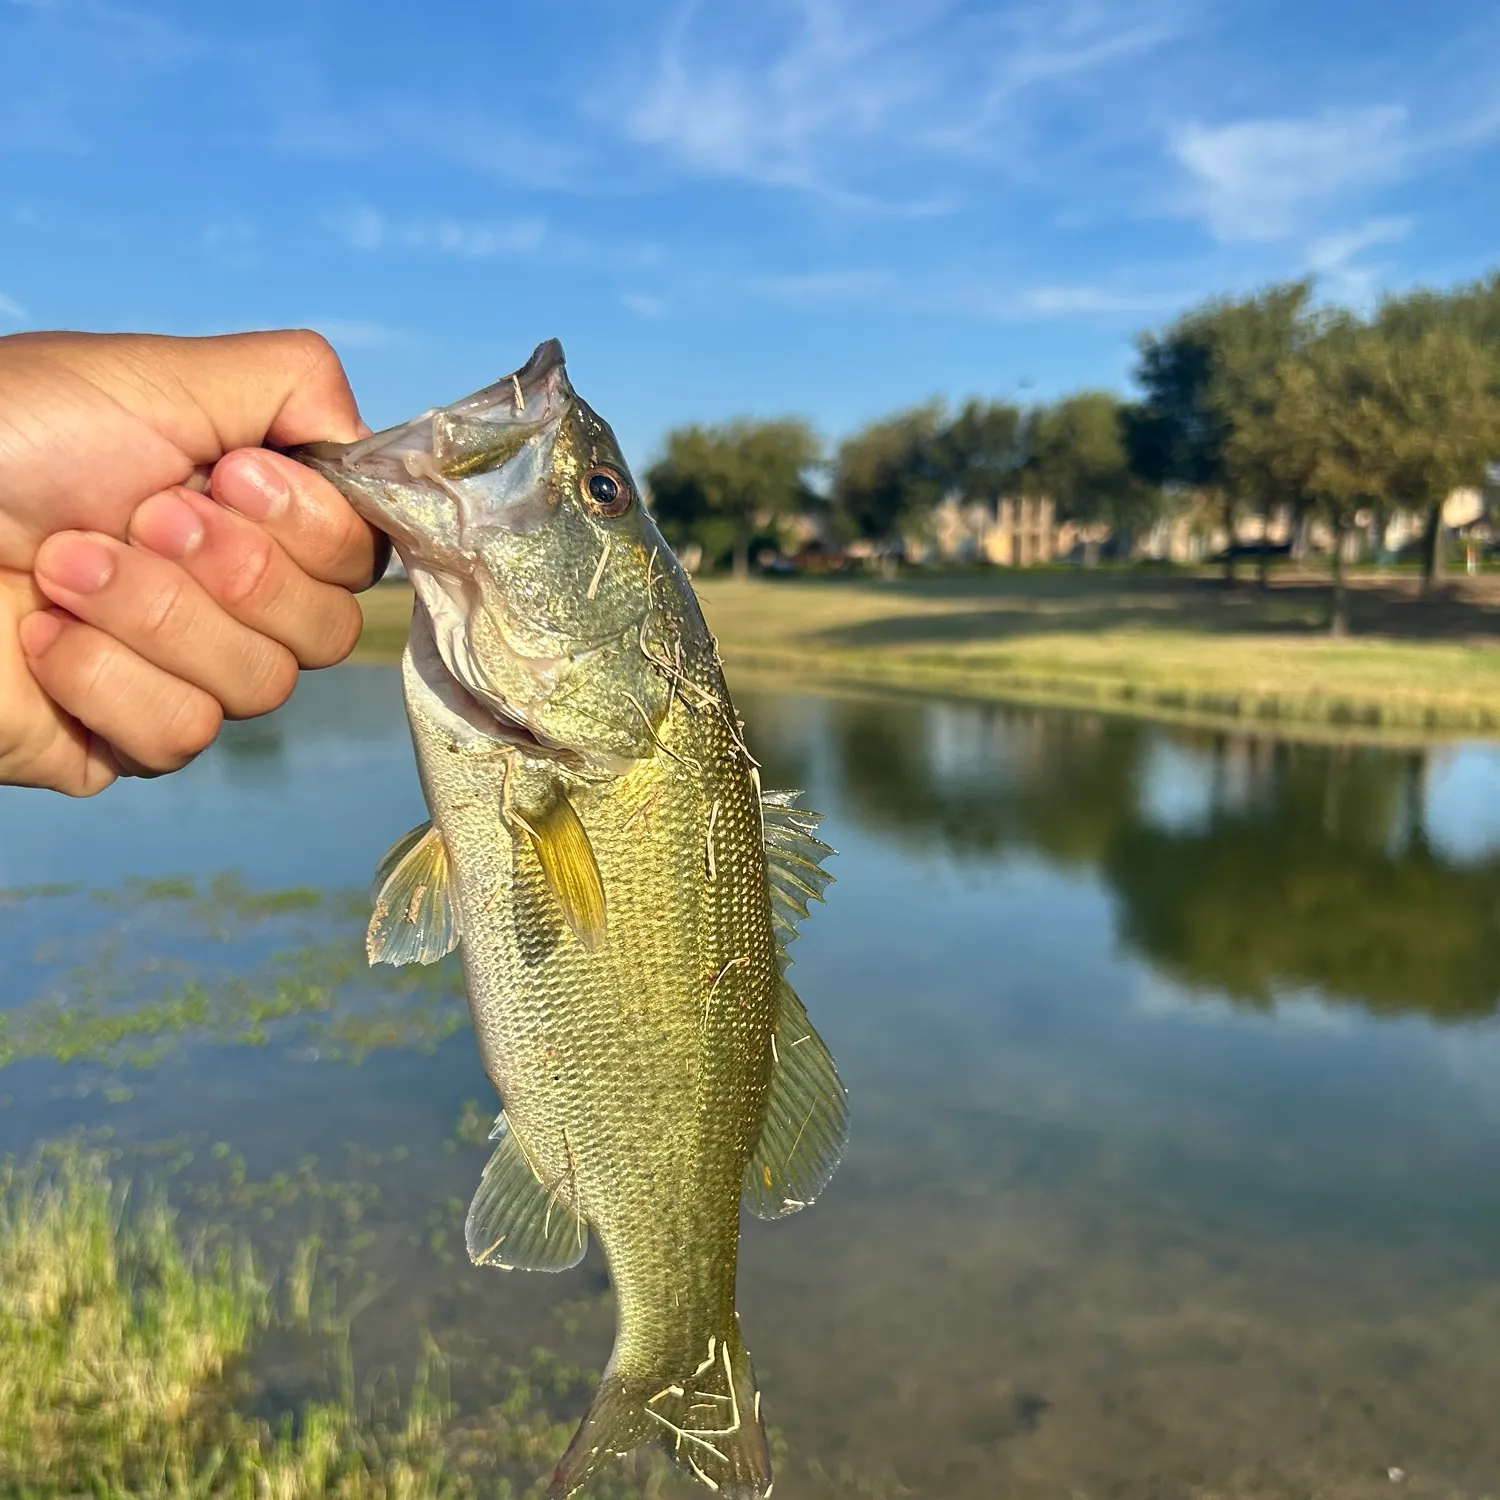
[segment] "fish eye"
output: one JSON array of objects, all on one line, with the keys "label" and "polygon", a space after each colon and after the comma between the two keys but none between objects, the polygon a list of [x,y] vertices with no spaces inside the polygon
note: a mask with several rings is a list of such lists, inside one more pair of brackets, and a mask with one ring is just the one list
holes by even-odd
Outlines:
[{"label": "fish eye", "polygon": [[614,517],[624,514],[634,501],[633,487],[623,475],[608,466],[597,466],[586,473],[580,481],[580,491],[584,500],[591,510],[600,515]]}]

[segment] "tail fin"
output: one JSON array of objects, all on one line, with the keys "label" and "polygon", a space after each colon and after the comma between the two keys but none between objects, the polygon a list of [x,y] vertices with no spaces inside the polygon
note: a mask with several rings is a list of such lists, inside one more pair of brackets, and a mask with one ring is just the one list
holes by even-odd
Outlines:
[{"label": "tail fin", "polygon": [[592,1405],[552,1477],[548,1500],[564,1500],[612,1456],[625,1454],[647,1440],[657,1440],[723,1500],[760,1500],[769,1493],[772,1481],[770,1458],[760,1416],[760,1399],[750,1359],[736,1328],[725,1338],[711,1338],[698,1366],[664,1374],[659,1380],[626,1379],[607,1370]]}]

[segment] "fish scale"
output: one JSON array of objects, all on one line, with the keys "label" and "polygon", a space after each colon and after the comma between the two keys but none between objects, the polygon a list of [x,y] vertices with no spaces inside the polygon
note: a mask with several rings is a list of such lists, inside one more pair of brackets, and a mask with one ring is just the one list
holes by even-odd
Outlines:
[{"label": "fish scale", "polygon": [[764,798],[693,590],[638,500],[611,431],[571,390],[555,343],[495,387],[351,446],[319,445],[298,454],[342,488],[365,517],[389,530],[419,594],[402,677],[430,826],[405,836],[381,863],[369,939],[371,961],[429,962],[459,943],[480,1056],[502,1102],[495,1149],[470,1211],[465,1237],[476,1263],[508,1269],[562,1270],[578,1262],[592,1233],[606,1256],[617,1299],[616,1345],[590,1410],[554,1474],[552,1494],[566,1496],[613,1455],[655,1439],[713,1489],[734,1500],[768,1495],[772,1481],[759,1393],[735,1313],[740,1207],[774,1218],[812,1202],[835,1169],[847,1131],[847,1105],[831,1058],[783,976],[786,941],[827,882],[812,815],[781,794]]}]

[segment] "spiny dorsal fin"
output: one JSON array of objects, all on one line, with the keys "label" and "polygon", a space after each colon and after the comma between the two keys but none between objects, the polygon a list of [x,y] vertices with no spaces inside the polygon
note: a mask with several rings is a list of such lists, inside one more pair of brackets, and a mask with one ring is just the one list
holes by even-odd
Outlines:
[{"label": "spiny dorsal fin", "polygon": [[587,1228],[574,1207],[572,1182],[565,1178],[552,1186],[541,1182],[502,1112],[491,1135],[498,1142],[468,1211],[465,1232],[467,1250],[474,1264],[509,1269],[560,1271],[575,1265],[584,1257],[588,1239]]},{"label": "spiny dorsal fin", "polygon": [[519,818],[529,836],[550,887],[576,937],[586,949],[596,949],[606,933],[606,909],[602,879],[587,832],[566,793],[560,793],[546,810]]},{"label": "spiny dorsal fin", "polygon": [[848,1141],[848,1101],[829,1049],[811,1025],[800,999],[783,978],[779,991],[772,1074],[759,1139],[745,1174],[743,1196],[753,1214],[764,1219],[780,1218],[814,1202],[834,1173]]},{"label": "spiny dorsal fin", "polygon": [[783,972],[790,964],[786,946],[797,937],[797,925],[809,915],[808,901],[823,899],[823,892],[833,879],[822,867],[822,862],[836,852],[812,834],[822,820],[822,814],[795,807],[800,791],[762,793],[762,815],[770,902],[779,963]]},{"label": "spiny dorsal fin", "polygon": [[378,862],[372,893],[375,907],[367,931],[367,954],[371,965],[382,962],[397,966],[413,963],[433,963],[451,951],[459,943],[461,929],[450,886],[450,866],[445,841],[431,823],[424,823],[398,840]]}]

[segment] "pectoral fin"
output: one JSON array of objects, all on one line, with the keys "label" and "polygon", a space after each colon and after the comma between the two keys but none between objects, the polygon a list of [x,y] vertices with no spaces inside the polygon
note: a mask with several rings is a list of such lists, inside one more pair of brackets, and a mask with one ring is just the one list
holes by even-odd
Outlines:
[{"label": "pectoral fin", "polygon": [[846,1093],[826,1044],[812,1027],[800,999],[783,978],[780,986],[772,1072],[759,1139],[745,1174],[743,1196],[752,1213],[763,1219],[780,1218],[812,1203],[827,1184],[842,1157],[848,1137],[848,1110]]},{"label": "pectoral fin", "polygon": [[598,948],[606,933],[605,897],[599,867],[587,833],[566,793],[560,793],[543,812],[526,811],[519,820],[530,838],[550,888],[574,934],[586,949]]},{"label": "pectoral fin", "polygon": [[587,1229],[574,1205],[573,1184],[568,1178],[550,1185],[541,1182],[502,1112],[492,1135],[498,1142],[468,1212],[465,1229],[467,1251],[475,1264],[502,1268],[559,1271],[579,1263],[587,1247]]},{"label": "pectoral fin", "polygon": [[367,953],[371,965],[382,962],[398,966],[410,963],[431,963],[449,953],[459,942],[461,929],[450,886],[450,866],[444,838],[429,822],[409,832],[394,844],[378,864],[373,889],[374,909],[367,932]]}]

